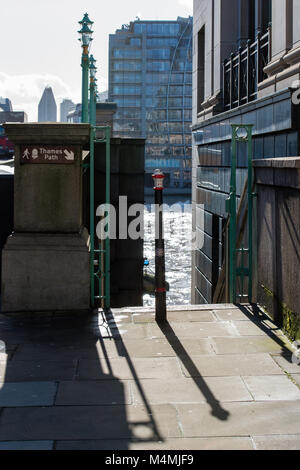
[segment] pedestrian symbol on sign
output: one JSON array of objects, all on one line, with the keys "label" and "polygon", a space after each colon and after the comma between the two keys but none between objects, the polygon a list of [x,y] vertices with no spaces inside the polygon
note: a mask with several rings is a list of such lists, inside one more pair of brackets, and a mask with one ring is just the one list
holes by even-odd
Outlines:
[{"label": "pedestrian symbol on sign", "polygon": [[29,157],[30,153],[28,149],[28,148],[24,151],[23,156],[23,158],[29,160]]}]

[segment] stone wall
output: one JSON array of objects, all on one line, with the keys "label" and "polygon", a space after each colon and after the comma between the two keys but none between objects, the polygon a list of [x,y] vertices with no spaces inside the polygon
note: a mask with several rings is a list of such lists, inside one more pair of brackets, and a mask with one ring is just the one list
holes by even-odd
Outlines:
[{"label": "stone wall", "polygon": [[2,250],[5,244],[7,237],[12,233],[13,227],[13,188],[14,178],[13,174],[9,175],[5,174],[0,174],[0,294],[1,292],[1,272],[2,254]]},{"label": "stone wall", "polygon": [[258,231],[257,235],[258,253],[258,302],[263,306],[279,325],[284,327],[291,340],[300,339],[300,207],[300,157],[294,158],[258,160],[254,162],[257,191],[257,209]]}]

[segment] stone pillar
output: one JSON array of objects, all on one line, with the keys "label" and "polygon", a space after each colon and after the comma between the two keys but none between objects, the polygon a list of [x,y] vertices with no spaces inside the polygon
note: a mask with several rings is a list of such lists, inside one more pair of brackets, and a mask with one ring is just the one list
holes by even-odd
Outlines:
[{"label": "stone pillar", "polygon": [[14,232],[8,239],[3,251],[2,274],[2,312],[87,310],[90,308],[90,291],[88,233],[82,224],[82,146],[89,141],[89,124],[46,124],[5,124],[5,130],[9,138],[15,145],[14,221]]}]

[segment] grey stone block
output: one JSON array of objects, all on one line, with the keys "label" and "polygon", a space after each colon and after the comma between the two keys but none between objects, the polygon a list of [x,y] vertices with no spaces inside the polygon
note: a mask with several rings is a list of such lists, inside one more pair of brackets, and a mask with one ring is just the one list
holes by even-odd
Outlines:
[{"label": "grey stone block", "polygon": [[46,382],[64,380],[72,380],[74,377],[76,369],[76,361],[63,361],[59,362],[49,361],[43,361],[36,358],[35,361],[17,361],[13,360],[6,363],[0,363],[0,381],[5,383],[10,382],[33,382],[42,381]]},{"label": "grey stone block", "polygon": [[242,437],[219,437],[217,438],[198,438],[164,439],[163,441],[151,440],[147,442],[141,442],[128,440],[76,441],[61,441],[56,443],[56,450],[109,450],[154,451],[178,451],[183,450],[189,451],[193,450],[197,451],[202,450],[253,450],[253,445],[250,438]]},{"label": "grey stone block", "polygon": [[286,376],[265,376],[255,377],[242,377],[245,383],[252,395],[256,401],[277,401],[300,400],[300,391],[297,386],[292,383],[290,379]]},{"label": "grey stone block", "polygon": [[54,442],[55,441],[8,441],[4,442],[0,442],[0,450],[7,450],[14,451],[12,450],[23,451],[31,451],[38,450],[36,451],[49,450],[53,450]]},{"label": "grey stone block", "polygon": [[80,406],[115,405],[130,405],[132,402],[129,383],[127,382],[121,382],[117,380],[108,380],[106,381],[100,381],[64,382],[60,382],[55,402],[55,405],[62,406],[71,406],[76,405]]},{"label": "grey stone block", "polygon": [[49,406],[53,405],[57,387],[57,384],[53,382],[32,382],[28,383],[22,382],[17,383],[0,383],[0,407],[14,407]]},{"label": "grey stone block", "polygon": [[237,355],[220,356],[222,355],[208,356],[194,357],[193,360],[195,366],[195,370],[189,372],[182,360],[182,368],[183,372],[186,377],[194,376],[211,377],[238,376],[263,376],[267,374],[270,375],[283,375],[284,373],[268,354],[254,354],[246,355],[242,353]]},{"label": "grey stone block", "polygon": [[38,234],[13,234],[8,240],[3,252],[2,275],[2,311],[9,312],[68,310],[89,310],[90,303],[89,253],[87,243],[87,234],[84,230],[81,234],[42,235]]},{"label": "grey stone block", "polygon": [[271,436],[254,436],[252,437],[256,450],[271,451],[279,451],[290,450],[288,451],[296,450],[300,450],[300,435],[285,435],[275,436],[269,435]]},{"label": "grey stone block", "polygon": [[153,429],[153,423],[157,424],[161,436],[165,438],[170,437],[180,437],[181,435],[177,421],[175,408],[169,405],[152,406],[151,416],[144,406],[131,406],[126,407],[122,406],[56,407],[36,408],[4,409],[0,417],[0,440],[34,440],[38,439],[47,440],[69,440],[134,439],[153,440],[157,436]]},{"label": "grey stone block", "polygon": [[218,419],[211,411],[210,406],[201,404],[177,405],[178,416],[181,423],[184,437],[233,436],[268,435],[271,427],[273,435],[296,434],[299,432],[299,426],[300,412],[299,401],[283,401],[279,402],[263,402],[241,403],[227,403],[223,406],[229,415],[227,420]]}]

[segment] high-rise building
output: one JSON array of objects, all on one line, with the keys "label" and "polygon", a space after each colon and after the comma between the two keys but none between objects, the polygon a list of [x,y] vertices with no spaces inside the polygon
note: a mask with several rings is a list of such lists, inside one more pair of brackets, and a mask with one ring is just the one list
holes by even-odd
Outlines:
[{"label": "high-rise building", "polygon": [[146,179],[145,183],[146,187],[153,187],[152,174],[156,168],[161,168],[166,175],[166,184],[171,188],[185,188],[190,192],[191,182],[191,166],[192,80],[192,18],[179,18],[174,21],[136,21],[124,26],[114,34],[110,35],[109,46],[109,101],[117,103],[118,109],[114,119],[114,135],[120,137],[146,138],[145,163]]},{"label": "high-rise building", "polygon": [[67,122],[67,117],[70,112],[75,110],[76,105],[69,99],[64,99],[60,105],[60,122]]},{"label": "high-rise building", "polygon": [[38,106],[38,122],[57,122],[57,107],[52,89],[51,87],[47,86],[44,91]]},{"label": "high-rise building", "polygon": [[5,112],[12,112],[13,110],[11,101],[7,98],[4,98],[0,97],[0,112],[4,111]]}]

